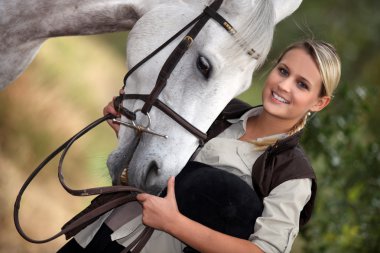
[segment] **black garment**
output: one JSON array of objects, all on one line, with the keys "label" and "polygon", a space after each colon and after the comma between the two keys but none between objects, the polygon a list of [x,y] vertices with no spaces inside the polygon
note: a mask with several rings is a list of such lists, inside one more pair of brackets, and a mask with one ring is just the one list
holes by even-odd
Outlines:
[{"label": "black garment", "polygon": [[[261,215],[263,208],[263,203],[254,190],[245,182],[237,176],[233,174],[213,167],[205,164],[193,161],[188,163],[184,168],[177,176],[175,182],[175,190],[178,207],[181,213],[191,219],[219,232],[243,239],[248,239],[253,232],[255,221]],[[187,246],[184,250],[185,253],[198,252]],[[164,191],[163,196],[167,194]]]},{"label": "black garment", "polygon": [[111,237],[110,236],[113,232],[107,225],[103,223],[103,224],[93,239],[90,243],[86,248],[82,248],[73,238],[61,248],[57,253],[114,253],[119,253],[125,248],[119,244],[115,241],[111,241]]},{"label": "black garment", "polygon": [[252,188],[245,182],[237,176],[228,172],[213,167],[199,162],[189,162],[176,178],[175,185],[175,190],[178,207],[180,212],[189,218],[217,231],[236,237],[247,239],[252,234],[254,225],[257,217],[261,216],[263,208],[262,202]]}]

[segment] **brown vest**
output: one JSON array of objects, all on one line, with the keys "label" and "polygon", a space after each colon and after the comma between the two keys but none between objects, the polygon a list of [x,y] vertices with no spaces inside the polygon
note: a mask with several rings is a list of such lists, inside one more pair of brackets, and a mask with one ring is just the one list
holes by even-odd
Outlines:
[{"label": "brown vest", "polygon": [[[293,179],[311,178],[312,182],[312,194],[310,199],[301,212],[300,219],[300,226],[305,225],[309,220],[311,216],[315,200],[317,188],[315,173],[303,149],[299,144],[299,140],[302,134],[302,131],[278,141],[273,145],[268,147],[262,155],[255,162],[252,169],[252,182],[255,189],[261,198],[268,196],[272,189],[284,182]],[[218,117],[208,131],[208,140],[218,135],[231,124],[226,120],[238,118],[253,107],[237,99],[233,99]]]}]

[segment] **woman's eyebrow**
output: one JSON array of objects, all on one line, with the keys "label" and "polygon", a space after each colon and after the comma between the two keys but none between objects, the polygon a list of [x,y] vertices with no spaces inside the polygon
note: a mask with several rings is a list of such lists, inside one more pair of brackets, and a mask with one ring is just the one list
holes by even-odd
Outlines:
[{"label": "woman's eyebrow", "polygon": [[306,78],[302,76],[299,76],[301,80],[310,86],[314,85]]}]

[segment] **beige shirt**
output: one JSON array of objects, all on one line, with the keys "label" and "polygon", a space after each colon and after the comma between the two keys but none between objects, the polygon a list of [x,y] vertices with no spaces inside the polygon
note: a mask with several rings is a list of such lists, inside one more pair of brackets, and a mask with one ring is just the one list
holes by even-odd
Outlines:
[{"label": "beige shirt", "polygon": [[[290,252],[293,243],[298,233],[300,212],[311,197],[311,179],[296,179],[287,181],[274,188],[264,200],[264,209],[261,217],[256,220],[254,232],[249,239],[265,252],[269,253]],[[195,161],[202,162],[234,174],[246,182],[252,187],[251,176],[252,168],[255,161],[263,152],[256,149],[254,144],[238,140],[245,132],[247,119],[261,112],[262,108],[254,108],[246,113],[239,119],[231,120],[232,125],[219,135],[208,142],[205,145],[196,157]],[[168,234],[160,231],[155,231],[152,237],[142,252],[145,253],[151,252],[176,253],[182,252],[184,245],[176,239]],[[141,215],[137,212],[135,217],[116,230],[110,237],[115,240],[126,247],[138,234],[144,227],[141,223]],[[86,246],[91,240],[93,236],[104,221],[112,220],[112,216],[110,212],[93,223],[90,228],[85,229],[75,237],[79,244]],[[283,138],[287,136],[285,133],[273,136],[269,136],[261,139],[272,138]],[[121,207],[113,212],[116,213],[124,212],[129,207]]]}]

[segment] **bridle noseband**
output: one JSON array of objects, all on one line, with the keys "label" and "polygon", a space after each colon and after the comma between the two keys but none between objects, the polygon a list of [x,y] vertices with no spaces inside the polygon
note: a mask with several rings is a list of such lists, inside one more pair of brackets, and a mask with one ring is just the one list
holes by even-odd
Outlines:
[{"label": "bridle noseband", "polygon": [[[101,215],[119,206],[132,201],[136,201],[136,194],[144,192],[142,190],[134,187],[121,185],[75,190],[66,185],[64,179],[62,171],[64,159],[69,149],[75,141],[104,121],[112,119],[119,123],[136,130],[137,134],[147,133],[166,138],[168,136],[156,133],[150,129],[150,118],[149,113],[153,106],[159,109],[199,139],[201,144],[207,138],[206,134],[198,129],[157,98],[165,87],[168,79],[170,75],[180,60],[191,45],[193,41],[209,19],[212,18],[223,26],[232,36],[236,31],[225,19],[216,12],[222,4],[223,0],[216,0],[202,12],[202,13],[158,48],[133,67],[124,77],[124,84],[119,95],[114,101],[114,105],[118,112],[123,115],[131,121],[131,123],[118,120],[114,115],[108,114],[98,119],[87,126],[68,140],[43,160],[27,179],[21,188],[16,199],[14,206],[14,223],[19,234],[26,240],[33,243],[43,243],[48,242],[64,234],[68,236],[73,231],[88,224]],[[65,190],[72,195],[79,196],[85,196],[105,194],[130,193],[128,194],[121,194],[105,204],[95,209],[66,226],[58,233],[48,239],[40,240],[36,240],[29,237],[22,229],[19,222],[19,211],[22,197],[26,189],[38,173],[59,153],[62,153],[59,161],[58,170],[59,181]],[[150,94],[124,94],[123,91],[126,85],[128,77],[138,68],[179,36],[193,25],[190,30],[173,51],[165,62],[158,76],[155,86]],[[146,227],[134,242],[126,248],[123,252],[139,252],[145,244],[153,232],[152,228]],[[145,101],[142,108],[134,111],[130,111],[122,105],[123,101],[132,99]],[[139,125],[136,121],[136,112],[141,112],[147,116],[149,122],[145,125]],[[248,54],[255,58],[260,57],[253,49],[249,49]]]}]

